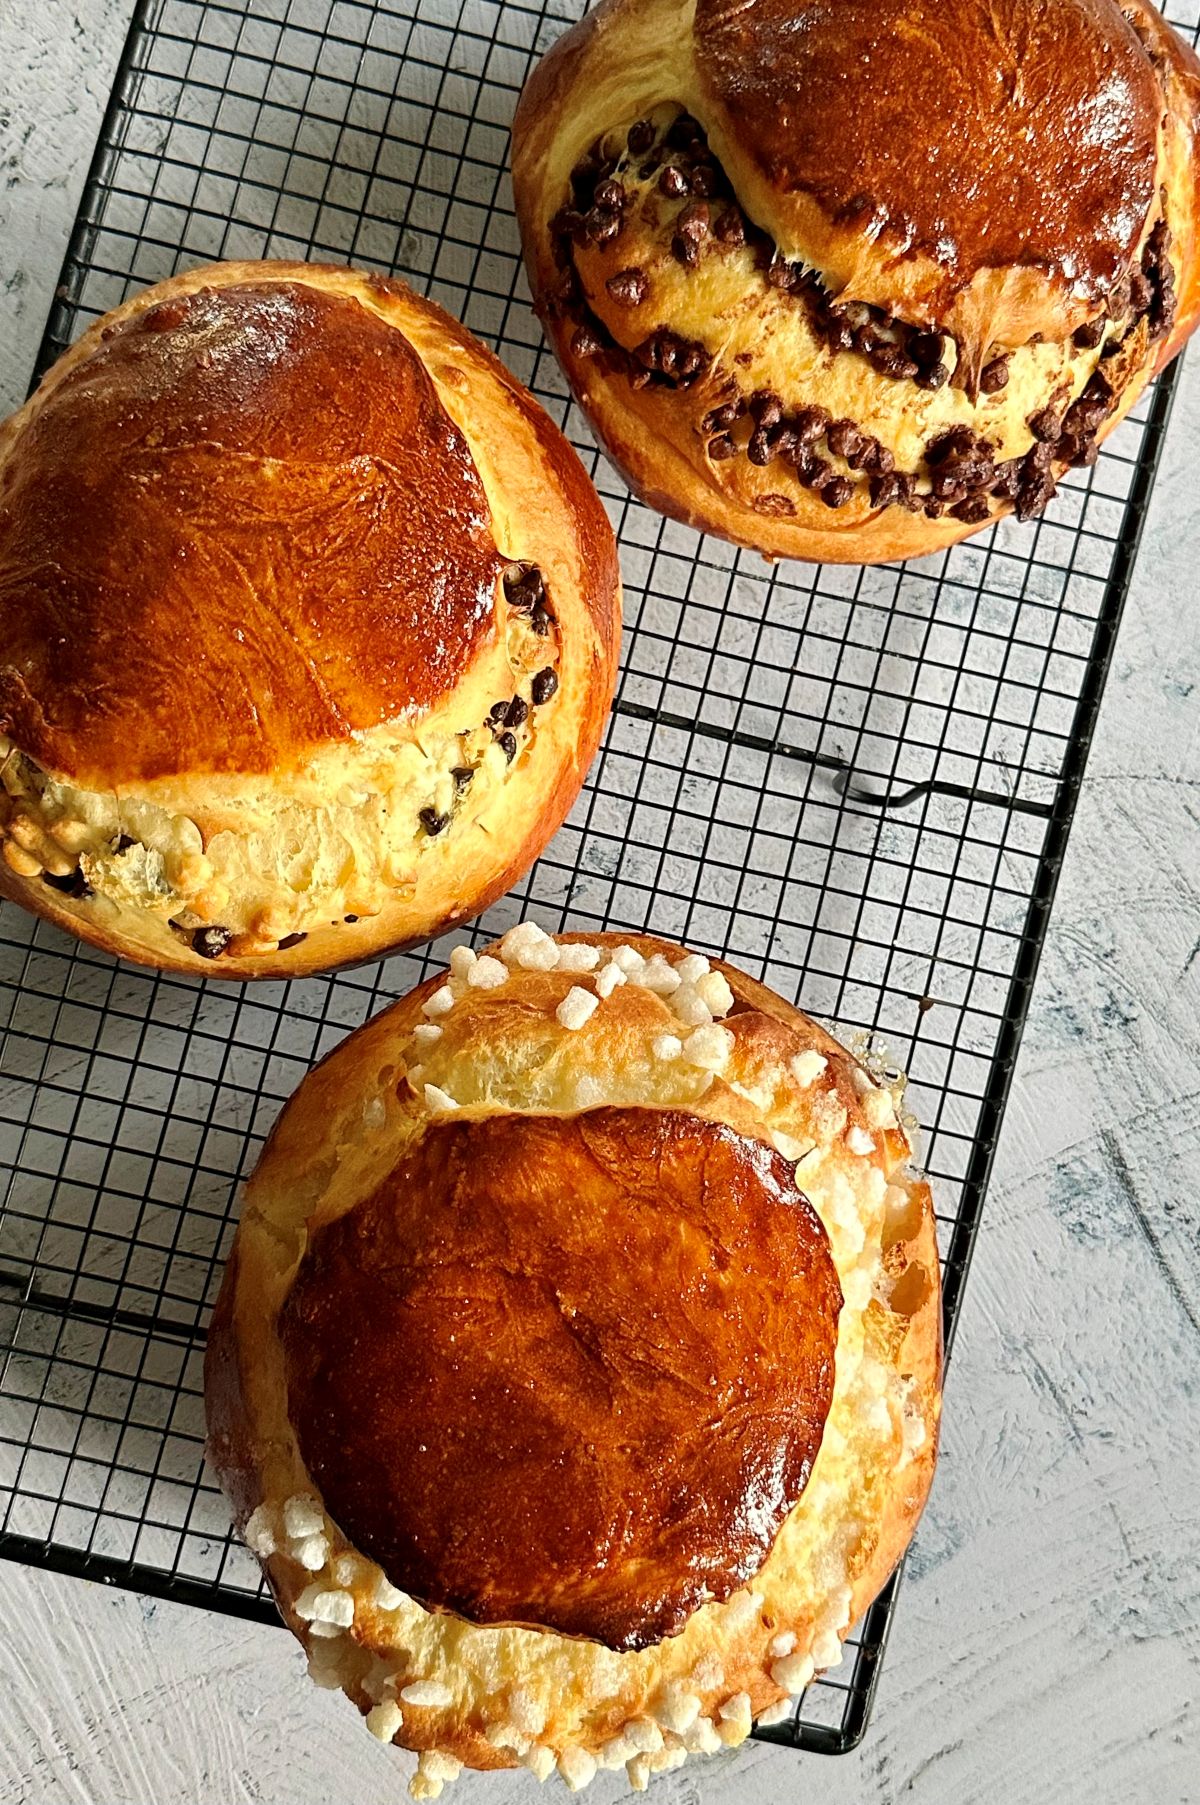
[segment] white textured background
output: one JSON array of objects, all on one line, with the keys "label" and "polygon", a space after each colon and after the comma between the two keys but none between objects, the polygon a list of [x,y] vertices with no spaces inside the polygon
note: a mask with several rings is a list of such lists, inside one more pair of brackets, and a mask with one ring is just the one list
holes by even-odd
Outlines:
[{"label": "white textured background", "polygon": [[[861,1751],[838,1761],[754,1747],[654,1782],[660,1805],[821,1800],[822,1805],[1107,1805],[1180,1805],[1200,1799],[1200,482],[1200,354],[1193,354],[1181,391],[1076,823],[960,1327],[949,1387],[941,1469],[908,1569],[873,1726]],[[403,1797],[401,1761],[371,1743],[346,1701],[309,1688],[297,1647],[281,1633],[11,1567],[0,1576],[0,1805],[118,1805],[378,1803]],[[130,0],[0,0],[0,408],[22,398],[129,13]],[[532,1781],[464,1779],[463,1805],[531,1800]],[[623,1779],[604,1775],[587,1796],[599,1805],[625,1795]]]}]

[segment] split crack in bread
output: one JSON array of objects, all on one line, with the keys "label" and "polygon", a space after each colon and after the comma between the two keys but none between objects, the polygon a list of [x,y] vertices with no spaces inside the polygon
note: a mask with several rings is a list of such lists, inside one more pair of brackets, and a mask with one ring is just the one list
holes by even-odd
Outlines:
[{"label": "split crack in bread", "polygon": [[342,268],[269,261],[200,267],[141,293],[92,326],[0,433],[0,892],[102,949],[157,966],[234,978],[295,976],[431,937],[488,906],[529,866],[569,810],[599,740],[615,680],[621,594],[614,538],[604,508],[573,450],[531,396],[460,324],[399,282]]},{"label": "split crack in bread", "polygon": [[1194,328],[1200,306],[1196,218],[1200,61],[1144,0],[851,0],[602,0],[541,59],[524,87],[513,126],[514,193],[534,302],[569,381],[614,463],[650,507],[770,556],[865,564],[935,552],[1011,511],[1026,520],[1045,508],[1064,469],[1094,461],[1097,447]]},{"label": "split crack in bread", "polygon": [[462,1765],[557,1771],[575,1789],[601,1768],[626,1768],[634,1786],[692,1754],[728,1747],[840,1657],[840,1640],[876,1595],[906,1547],[932,1481],[940,1410],[940,1280],[930,1189],[912,1170],[899,1096],[800,1011],[729,965],[644,935],[548,935],[526,923],[480,955],[457,948],[448,975],[434,977],[351,1036],[307,1077],[283,1112],[245,1192],[241,1220],[209,1333],[205,1375],[209,1457],[319,1685],[345,1690],[376,1735],[421,1752],[413,1795],[432,1798]]}]

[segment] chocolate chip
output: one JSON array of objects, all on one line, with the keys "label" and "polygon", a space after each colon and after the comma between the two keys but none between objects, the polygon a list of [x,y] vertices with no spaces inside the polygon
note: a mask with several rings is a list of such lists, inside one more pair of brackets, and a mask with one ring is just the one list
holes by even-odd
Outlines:
[{"label": "chocolate chip", "polygon": [[772,427],[781,420],[783,412],[783,405],[781,397],[772,391],[759,390],[752,395],[748,404],[750,415],[758,427]]},{"label": "chocolate chip", "polygon": [[216,959],[225,951],[233,937],[232,931],[222,926],[206,926],[198,929],[192,934],[191,945],[194,952],[206,959]]},{"label": "chocolate chip", "polygon": [[686,149],[704,141],[704,134],[702,129],[694,118],[685,112],[680,114],[672,123],[666,132],[666,142],[675,148]]},{"label": "chocolate chip", "polygon": [[940,499],[931,495],[922,499],[921,510],[927,518],[936,520],[940,518],[944,510],[944,504]]},{"label": "chocolate chip", "polygon": [[544,596],[544,583],[539,568],[534,565],[518,565],[506,571],[503,578],[506,597],[510,605],[519,610],[531,610]]},{"label": "chocolate chip", "polygon": [[1055,493],[1055,485],[1052,473],[1052,453],[1049,443],[1041,442],[1032,445],[1021,463],[1016,498],[1016,510],[1019,520],[1028,520],[1043,510]]},{"label": "chocolate chip", "polygon": [[937,500],[947,504],[959,501],[967,495],[967,486],[948,470],[942,469],[932,473],[930,494]]},{"label": "chocolate chip", "polygon": [[1062,421],[1059,409],[1052,404],[1048,404],[1028,418],[1028,425],[1037,440],[1051,443],[1059,437],[1062,429]]},{"label": "chocolate chip", "polygon": [[798,448],[800,443],[799,436],[793,427],[786,420],[769,430],[768,439],[772,455],[790,458],[792,452]]},{"label": "chocolate chip", "polygon": [[713,226],[714,235],[721,242],[732,247],[740,246],[745,243],[746,236],[745,225],[741,215],[736,208],[729,208],[718,216]]},{"label": "chocolate chip", "polygon": [[118,855],[139,844],[136,838],[125,833],[121,833],[116,841],[115,852]]},{"label": "chocolate chip", "polygon": [[440,813],[430,805],[419,810],[418,819],[429,836],[435,836],[441,833],[449,823],[449,814]]},{"label": "chocolate chip", "polygon": [[708,204],[702,200],[689,201],[676,218],[676,230],[681,236],[699,241],[708,234],[710,220]]},{"label": "chocolate chip", "polygon": [[343,918],[344,923],[349,924],[354,924],[358,922],[360,918],[357,914],[346,914]]},{"label": "chocolate chip", "polygon": [[824,323],[823,331],[827,346],[836,353],[847,351],[853,348],[854,331],[848,320],[832,311]]},{"label": "chocolate chip", "polygon": [[451,776],[455,787],[456,793],[460,793],[470,786],[475,774],[474,767],[456,767],[451,770]]},{"label": "chocolate chip", "polygon": [[862,468],[870,472],[879,473],[889,473],[895,470],[894,454],[877,440],[871,439],[862,456]]},{"label": "chocolate chip", "polygon": [[595,208],[586,216],[585,225],[590,238],[596,245],[604,245],[616,237],[621,230],[622,220],[619,212],[602,208]]},{"label": "chocolate chip", "polygon": [[656,135],[653,123],[649,120],[639,120],[630,127],[627,136],[627,148],[634,157],[644,156],[654,143]]},{"label": "chocolate chip", "polygon": [[745,411],[745,403],[739,399],[725,404],[710,411],[701,419],[701,430],[706,433],[726,432]]},{"label": "chocolate chip", "polygon": [[677,364],[678,372],[681,379],[691,378],[699,374],[707,363],[707,355],[700,344],[693,342],[685,344]]},{"label": "chocolate chip", "polygon": [[949,380],[949,368],[944,362],[938,362],[930,367],[919,369],[915,378],[916,383],[922,388],[928,390],[938,390]]},{"label": "chocolate chip", "polygon": [[877,506],[886,506],[899,499],[901,491],[900,478],[891,471],[872,474],[869,479],[869,492],[872,503]]},{"label": "chocolate chip", "polygon": [[1133,271],[1130,277],[1129,304],[1135,316],[1139,316],[1148,310],[1153,298],[1153,290],[1149,279],[1143,271]]},{"label": "chocolate chip", "polygon": [[661,193],[671,198],[675,198],[688,194],[690,190],[690,183],[684,171],[674,165],[667,165],[659,176],[658,188]]},{"label": "chocolate chip", "polygon": [[710,440],[706,448],[709,457],[714,461],[725,461],[737,455],[737,447],[728,434],[722,434]]},{"label": "chocolate chip", "polygon": [[847,477],[838,475],[825,483],[820,490],[821,499],[826,506],[832,509],[839,508],[849,501],[853,493],[853,486]]},{"label": "chocolate chip", "polygon": [[692,193],[698,197],[709,198],[715,194],[719,185],[719,176],[710,164],[700,163],[691,170],[690,180]]},{"label": "chocolate chip", "polygon": [[284,937],[278,943],[278,950],[288,950],[307,939],[307,932],[295,932]]},{"label": "chocolate chip", "polygon": [[585,323],[579,326],[574,333],[570,342],[572,352],[578,357],[589,358],[599,355],[604,349],[603,341],[590,326]]},{"label": "chocolate chip", "polygon": [[515,695],[509,704],[504,719],[506,725],[512,727],[519,727],[528,719],[529,705],[522,696]]},{"label": "chocolate chip", "polygon": [[802,479],[808,487],[819,493],[825,485],[835,479],[833,468],[826,459],[814,457],[805,469]]},{"label": "chocolate chip", "polygon": [[542,706],[552,698],[558,687],[558,675],[552,667],[546,667],[534,675],[531,685],[532,700],[535,706]]},{"label": "chocolate chip", "polygon": [[766,272],[766,283],[775,290],[788,291],[796,285],[797,273],[790,264],[783,260],[777,258],[768,265]]},{"label": "chocolate chip", "polygon": [[648,294],[649,282],[644,270],[636,266],[619,271],[607,279],[605,287],[610,297],[619,305],[633,307],[640,305]]},{"label": "chocolate chip", "polygon": [[503,699],[493,704],[489,711],[487,719],[489,723],[498,727],[506,718],[509,706],[509,699]]},{"label": "chocolate chip", "polygon": [[1021,460],[1015,459],[1004,462],[997,467],[996,479],[991,488],[991,494],[997,498],[1010,500],[1015,498],[1019,487]]},{"label": "chocolate chip", "polygon": [[908,353],[919,365],[932,366],[941,362],[944,343],[944,334],[926,329],[910,334],[908,342]]},{"label": "chocolate chip", "polygon": [[57,876],[46,872],[42,873],[43,883],[75,900],[86,900],[95,893],[78,866],[74,871],[64,876]]},{"label": "chocolate chip", "polygon": [[821,436],[830,422],[831,417],[828,411],[819,405],[808,405],[800,408],[791,418],[791,422],[802,443],[811,443]]},{"label": "chocolate chip", "polygon": [[837,455],[846,458],[860,450],[862,443],[862,436],[858,428],[852,420],[845,418],[832,421],[825,434],[829,448]]},{"label": "chocolate chip", "polygon": [[516,739],[513,733],[509,731],[504,731],[498,737],[497,742],[504,752],[508,763],[512,762],[516,755],[517,747]]},{"label": "chocolate chip", "polygon": [[747,448],[747,455],[751,463],[763,468],[770,463],[773,455],[768,428],[759,426],[751,435]]},{"label": "chocolate chip", "polygon": [[1109,410],[1106,402],[1098,397],[1087,397],[1082,395],[1068,409],[1063,421],[1063,433],[1083,438],[1094,433],[1105,419]]},{"label": "chocolate chip", "polygon": [[594,197],[594,202],[597,207],[613,211],[619,214],[626,197],[625,190],[620,182],[607,178],[596,186]]},{"label": "chocolate chip", "polygon": [[925,461],[933,468],[949,459],[965,456],[973,450],[976,443],[975,435],[971,427],[961,424],[945,429],[930,440],[925,449]]},{"label": "chocolate chip", "polygon": [[897,380],[911,380],[917,375],[918,366],[914,359],[907,355],[900,345],[890,342],[883,342],[871,355],[871,363],[882,374]]},{"label": "chocolate chip", "polygon": [[980,375],[979,384],[981,392],[988,395],[1000,392],[1007,386],[1009,378],[1009,362],[1007,354],[991,359],[983,368]]},{"label": "chocolate chip", "polygon": [[861,354],[869,357],[887,341],[869,321],[853,329],[852,343],[853,349]]},{"label": "chocolate chip", "polygon": [[1093,349],[1099,345],[1104,337],[1108,322],[1104,316],[1100,316],[1078,327],[1071,338],[1075,347],[1082,350]]},{"label": "chocolate chip", "polygon": [[672,240],[672,252],[676,259],[687,268],[694,268],[699,261],[700,251],[699,243],[695,239],[676,234]]}]

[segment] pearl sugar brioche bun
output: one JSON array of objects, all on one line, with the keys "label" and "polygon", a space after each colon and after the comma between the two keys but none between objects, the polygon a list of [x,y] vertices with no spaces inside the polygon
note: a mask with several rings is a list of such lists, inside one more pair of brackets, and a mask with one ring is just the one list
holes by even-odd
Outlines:
[{"label": "pearl sugar brioche bun", "polygon": [[142,293],[92,326],[0,433],[0,892],[105,950],[158,966],[235,978],[297,975],[426,938],[486,907],[531,863],[570,808],[599,739],[615,677],[620,599],[615,543],[604,509],[572,449],[532,398],[466,330],[401,283],[340,268],[268,261],[199,268]]},{"label": "pearl sugar brioche bun", "polygon": [[1200,306],[1196,148],[1200,62],[1145,0],[672,0],[601,0],[533,69],[514,119],[514,190],[532,291],[558,358],[614,462],[650,506],[771,556],[867,563],[918,555],[946,546],[1011,511],[1026,520],[1044,509],[1065,469],[1094,462],[1097,446],[1193,329]]},{"label": "pearl sugar brioche bun", "polygon": [[798,1010],[730,966],[645,936],[548,935],[526,923],[480,955],[458,948],[449,968],[356,1032],[308,1076],[282,1114],[252,1178],[207,1343],[208,1454],[318,1685],[345,1690],[377,1737],[420,1752],[412,1795],[431,1799],[460,1769],[521,1765],[579,1788],[601,1768],[625,1768],[634,1787],[688,1757],[732,1746],[840,1657],[840,1641],[878,1592],[906,1546],[932,1481],[940,1407],[940,1288],[931,1194],[913,1170],[898,1094]]}]

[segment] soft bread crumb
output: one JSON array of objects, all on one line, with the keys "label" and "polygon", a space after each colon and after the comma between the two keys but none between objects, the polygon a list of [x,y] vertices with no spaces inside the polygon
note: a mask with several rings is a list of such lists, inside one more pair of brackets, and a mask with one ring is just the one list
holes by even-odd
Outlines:
[{"label": "soft bread crumb", "polygon": [[416,1707],[435,1709],[445,1708],[453,1703],[453,1694],[450,1688],[442,1682],[431,1680],[418,1680],[409,1683],[401,1689],[399,1696],[403,1703]]},{"label": "soft bread crumb", "polygon": [[876,1144],[872,1137],[857,1125],[852,1125],[846,1135],[846,1143],[849,1151],[859,1156],[867,1157],[875,1153]]},{"label": "soft bread crumb", "polygon": [[770,1668],[770,1675],[774,1683],[780,1686],[787,1692],[794,1695],[802,1691],[812,1680],[815,1669],[811,1655],[797,1652],[775,1661]]},{"label": "soft bread crumb", "polygon": [[577,986],[572,986],[555,1010],[556,1018],[562,1027],[569,1030],[578,1030],[587,1022],[597,1009],[599,1000],[595,995]]},{"label": "soft bread crumb", "polygon": [[812,1648],[812,1659],[815,1668],[825,1671],[835,1668],[841,1664],[843,1657],[842,1644],[836,1632],[830,1631],[819,1636],[814,1640]]},{"label": "soft bread crumb", "polygon": [[772,1659],[780,1659],[791,1654],[796,1646],[796,1634],[790,1630],[778,1634],[772,1638],[768,1645],[767,1652]]},{"label": "soft bread crumb", "polygon": [[803,1143],[792,1136],[780,1130],[775,1130],[772,1136],[773,1142],[776,1149],[785,1159],[793,1163],[799,1162],[807,1150]]}]

